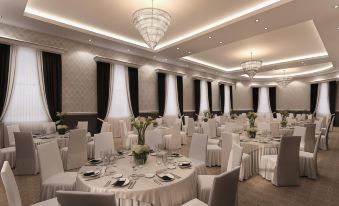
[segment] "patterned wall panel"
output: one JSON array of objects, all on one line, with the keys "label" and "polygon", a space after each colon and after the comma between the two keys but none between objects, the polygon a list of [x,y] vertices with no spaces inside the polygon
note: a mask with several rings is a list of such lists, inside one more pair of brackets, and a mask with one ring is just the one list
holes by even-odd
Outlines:
[{"label": "patterned wall panel", "polygon": [[285,87],[277,87],[277,110],[282,110],[286,109],[293,110],[307,110],[308,112],[310,105],[310,84],[308,83],[303,82],[299,81],[294,81]]},{"label": "patterned wall panel", "polygon": [[250,87],[249,86],[248,82],[237,82],[234,88],[232,88],[233,90],[233,104],[234,110],[251,110],[252,108],[252,92]]}]

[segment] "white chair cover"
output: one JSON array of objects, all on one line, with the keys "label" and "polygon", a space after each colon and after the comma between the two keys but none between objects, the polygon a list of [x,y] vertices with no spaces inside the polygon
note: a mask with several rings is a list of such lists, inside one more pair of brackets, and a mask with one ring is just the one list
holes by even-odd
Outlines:
[{"label": "white chair cover", "polygon": [[192,118],[188,118],[186,125],[187,123],[187,136],[192,137],[192,136],[195,131],[194,119]]},{"label": "white chair cover", "polygon": [[221,147],[216,144],[208,144],[207,147],[207,153],[206,166],[210,167],[215,166],[220,166],[221,164]]},{"label": "white chair cover", "polygon": [[14,177],[13,173],[9,164],[7,161],[5,161],[2,167],[1,172],[1,176],[2,180],[6,193],[8,204],[10,206],[22,206],[21,199],[17,184]]},{"label": "white chair cover", "polygon": [[300,176],[305,176],[312,179],[316,179],[317,177],[317,155],[319,147],[320,138],[317,138],[313,153],[306,152],[304,151],[300,151],[299,155],[300,165]]},{"label": "white chair cover", "polygon": [[15,144],[14,132],[20,132],[19,126],[17,125],[8,125],[7,128],[9,143],[10,146],[14,146]]},{"label": "white chair cover", "polygon": [[[111,125],[107,122],[102,122],[102,125],[100,133],[101,131],[101,133],[106,132],[112,132],[111,129]],[[112,134],[113,136],[113,133]]]},{"label": "white chair cover", "polygon": [[41,180],[42,187],[41,190],[41,199],[44,200],[54,198],[57,190],[75,190],[75,185],[77,174],[76,172],[64,172],[63,166],[57,142],[53,141],[48,143],[42,144],[37,146],[38,156],[40,166]]},{"label": "white chair cover", "polygon": [[110,151],[114,152],[115,151],[113,138],[113,134],[110,132],[102,132],[104,133],[95,134],[94,137],[94,158],[99,159],[97,158],[101,158],[101,153],[106,151]]},{"label": "white chair cover", "polygon": [[15,158],[16,160],[15,156],[16,154],[15,147],[8,147],[4,148],[1,148],[0,151],[0,165],[4,165],[2,164],[6,161],[8,161],[12,168],[16,167],[15,166]]},{"label": "white chair cover", "polygon": [[87,133],[88,129],[88,121],[78,121],[77,125],[77,129],[84,129]]},{"label": "white chair cover", "polygon": [[225,128],[224,132],[228,133],[232,133],[235,128],[236,130],[239,126],[238,127],[237,123],[233,122],[226,122],[225,124]]},{"label": "white chair cover", "polygon": [[39,171],[39,166],[37,158],[37,154],[35,148],[35,147],[31,133],[21,132],[15,132],[14,134],[16,145],[15,143],[16,151],[16,161],[15,166],[16,164],[15,170],[16,174],[21,175],[34,175],[38,173]]},{"label": "white chair cover", "polygon": [[208,122],[208,128],[209,128],[208,130],[209,138],[216,138],[217,136],[217,123],[215,119],[209,119]]},{"label": "white chair cover", "polygon": [[319,148],[322,150],[328,150],[328,141],[330,128],[331,124],[329,124],[331,123],[327,124],[325,131],[325,132],[324,136],[323,134],[321,134],[320,139]]},{"label": "white chair cover", "polygon": [[271,122],[270,125],[270,129],[272,137],[278,137],[280,136],[279,127],[280,123],[278,122]]},{"label": "white chair cover", "polygon": [[312,123],[307,123],[303,125],[306,127],[306,132],[304,142],[304,148],[302,148],[300,149],[306,152],[314,152],[315,142],[315,131],[316,125]]},{"label": "white chair cover", "polygon": [[206,134],[202,134],[194,133],[192,137],[191,146],[190,144],[189,158],[190,158],[202,161],[200,162],[204,162],[206,161],[206,157],[207,143],[208,138]]},{"label": "white chair cover", "polygon": [[266,122],[259,122],[258,121],[257,126],[259,132],[266,131],[270,131],[270,123]]},{"label": "white chair cover", "polygon": [[281,121],[282,119],[282,117],[281,113],[277,113],[276,116],[277,114],[277,120]]},{"label": "white chair cover", "polygon": [[178,118],[176,117],[178,116],[166,116],[162,118],[163,120],[163,124],[164,124],[169,127],[172,127],[176,122]]},{"label": "white chair cover", "polygon": [[145,133],[145,144],[149,145],[150,148],[154,150],[157,149],[157,146],[163,144],[163,137],[162,137],[160,132],[157,130],[146,130]]},{"label": "white chair cover", "polygon": [[79,168],[84,165],[86,164],[88,155],[87,152],[87,139],[86,134],[87,132],[83,129],[76,129],[70,131],[69,142],[68,147],[62,148],[61,151],[64,167],[68,170]]},{"label": "white chair cover", "polygon": [[221,172],[223,172],[227,171],[228,164],[229,158],[231,152],[233,139],[232,138],[232,133],[223,133],[221,134],[222,138],[222,142],[221,163]]},{"label": "white chair cover", "polygon": [[128,132],[127,126],[125,121],[123,120],[119,120],[120,130],[120,132],[123,143],[124,148],[129,149],[130,149],[132,145],[136,145],[138,142],[138,135],[133,133],[133,131]]},{"label": "white chair cover", "polygon": [[293,136],[299,136],[301,137],[300,148],[302,150],[304,149],[305,141],[306,131],[306,127],[296,126],[294,129],[292,137]]},{"label": "white chair cover", "polygon": [[56,133],[56,126],[55,122],[46,122],[42,124],[42,127],[45,134],[52,134]]},{"label": "white chair cover", "polygon": [[111,193],[94,193],[75,191],[58,191],[57,194],[57,199],[61,206],[92,206],[96,205],[101,206],[116,206],[115,202],[115,194]]},{"label": "white chair cover", "polygon": [[177,122],[177,123],[174,124],[171,129],[171,134],[165,135],[164,134],[165,147],[169,150],[173,150],[180,149],[181,147],[182,139],[181,141],[180,128],[181,124]]},{"label": "white chair cover", "polygon": [[231,150],[227,167],[227,171],[230,171],[236,167],[240,167],[241,166],[241,162],[243,153],[243,149],[240,145],[233,143],[232,146]]}]

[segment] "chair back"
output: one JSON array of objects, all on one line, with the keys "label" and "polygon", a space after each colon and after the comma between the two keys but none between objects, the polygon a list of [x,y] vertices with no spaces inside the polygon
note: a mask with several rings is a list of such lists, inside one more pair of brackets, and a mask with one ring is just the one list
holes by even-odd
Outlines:
[{"label": "chair back", "polygon": [[187,125],[188,121],[189,117],[190,116],[184,116],[184,125],[188,126]]},{"label": "chair back", "polygon": [[41,178],[42,182],[43,182],[50,177],[56,174],[65,172],[64,171],[63,164],[61,158],[60,152],[56,141],[52,141],[52,142],[45,143],[37,146],[38,158],[39,161]]},{"label": "chair back", "polygon": [[209,138],[216,138],[217,136],[217,132],[216,134],[217,128],[217,123],[215,119],[210,119],[208,120],[209,134]]},{"label": "chair back", "polygon": [[276,180],[277,186],[288,186],[299,185],[299,152],[301,137],[299,136],[284,136],[281,140],[278,157],[277,156],[276,175]]},{"label": "chair back", "polygon": [[192,136],[194,132],[195,127],[194,124],[194,119],[192,118],[188,118],[186,125],[187,123],[187,136],[192,137]]},{"label": "chair back", "polygon": [[233,206],[237,205],[238,182],[240,170],[240,167],[236,167],[231,170],[218,175],[214,178],[213,185],[211,190],[209,199],[208,204],[208,206]]},{"label": "chair back", "polygon": [[326,144],[326,148],[329,148],[328,143],[329,133],[331,125],[331,124],[330,120],[329,122],[326,126],[325,136]]},{"label": "chair back", "polygon": [[77,129],[84,129],[87,133],[88,131],[88,121],[78,121],[77,125]]},{"label": "chair back", "polygon": [[167,117],[163,117],[163,123],[169,127],[173,126],[175,123],[177,119],[177,116],[165,116]]},{"label": "chair back", "polygon": [[240,167],[243,153],[243,149],[240,145],[233,143],[232,146],[229,158],[227,169],[227,171],[230,171],[236,167]]},{"label": "chair back", "polygon": [[220,118],[220,125],[224,125],[227,119],[228,118],[224,115],[221,115]]},{"label": "chair back", "polygon": [[22,206],[21,198],[20,195],[17,184],[15,180],[14,176],[9,163],[8,161],[5,161],[2,167],[1,172],[1,177],[6,193],[7,201],[9,206]]},{"label": "chair back", "polygon": [[156,129],[157,130],[146,130],[145,133],[145,144],[149,145],[150,148],[154,150],[157,149],[157,146],[163,144],[162,132]]},{"label": "chair back", "polygon": [[95,205],[100,206],[116,206],[115,195],[114,193],[92,193],[88,192],[72,191],[57,191],[56,194],[58,203],[62,206],[91,206]]},{"label": "chair back", "polygon": [[292,137],[293,136],[299,136],[301,137],[301,141],[300,146],[302,149],[304,146],[305,139],[306,133],[306,127],[296,126],[295,127],[293,133]]},{"label": "chair back", "polygon": [[101,153],[106,151],[110,151],[114,152],[115,150],[114,145],[113,136],[112,132],[102,132],[104,133],[95,134],[94,137],[94,158],[98,159],[99,158],[101,157]]},{"label": "chair back", "polygon": [[277,117],[277,119],[281,121],[282,120],[282,116],[281,113],[276,113]]},{"label": "chair back", "polygon": [[102,122],[101,131],[100,130],[101,133],[106,132],[111,132],[111,124],[110,124],[107,122]]},{"label": "chair back", "polygon": [[181,123],[179,122],[177,122],[172,126],[171,131],[171,141],[169,143],[168,147],[169,147],[168,149],[172,150],[179,149],[181,146],[181,140],[180,131]]},{"label": "chair back", "polygon": [[124,120],[119,120],[120,130],[120,134],[122,139],[126,139],[128,134],[128,131],[126,123]]},{"label": "chair back", "polygon": [[206,161],[206,157],[207,147],[208,137],[206,134],[202,134],[194,133],[192,137],[191,146],[190,144],[189,158],[195,159],[204,162]]},{"label": "chair back", "polygon": [[232,133],[233,131],[233,130],[237,128],[237,123],[233,122],[225,122],[225,128],[224,132],[228,133]]},{"label": "chair back", "polygon": [[257,125],[258,131],[262,131],[260,132],[267,130],[265,131],[270,131],[270,123],[266,122],[258,122]]},{"label": "chair back", "polygon": [[14,132],[20,132],[19,126],[15,124],[16,125],[9,125],[8,124],[7,129],[9,144],[10,146],[14,146],[15,144]]},{"label": "chair back", "polygon": [[37,168],[37,163],[35,146],[33,142],[33,139],[31,133],[23,132],[14,132],[16,152],[16,155],[15,172],[20,175],[29,175],[34,174],[34,175],[38,173]]},{"label": "chair back", "polygon": [[278,122],[271,122],[270,125],[270,129],[272,137],[279,137],[280,135],[279,131],[279,127],[280,123]]},{"label": "chair back", "polygon": [[319,120],[315,120],[314,122],[316,126],[315,131],[317,133],[321,133],[321,122]]},{"label": "chair back", "polygon": [[221,171],[223,172],[227,171],[227,168],[231,151],[232,147],[232,141],[233,143],[232,137],[232,133],[223,133],[221,134],[222,142],[221,160]]},{"label": "chair back", "polygon": [[78,168],[86,164],[87,160],[87,136],[86,138],[87,131],[83,129],[76,129],[70,131],[69,143],[68,147],[67,156],[66,166],[67,170]]},{"label": "chair back", "polygon": [[314,152],[315,142],[315,134],[316,124],[310,123],[305,124],[304,125],[306,128],[306,132],[304,142],[304,151],[307,152],[313,153]]},{"label": "chair back", "polygon": [[156,118],[156,121],[159,126],[162,125],[163,121],[163,118]]},{"label": "chair back", "polygon": [[56,126],[55,122],[46,122],[42,124],[43,132],[44,130],[45,134],[52,134],[56,133]]}]

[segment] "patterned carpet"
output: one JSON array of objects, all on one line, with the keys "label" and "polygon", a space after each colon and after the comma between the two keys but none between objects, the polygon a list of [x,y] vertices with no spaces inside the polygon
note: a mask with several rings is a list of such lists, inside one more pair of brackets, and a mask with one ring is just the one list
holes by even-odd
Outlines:
[{"label": "patterned carpet", "polygon": [[[310,180],[306,178],[301,178],[301,185],[298,187],[275,187],[269,182],[258,176],[253,177],[246,181],[239,183],[239,206],[297,206],[301,205],[314,206],[339,206],[339,128],[335,128],[333,132],[330,133],[330,151],[320,151],[318,157],[319,176],[317,180]],[[24,206],[33,204],[39,201],[40,191],[40,175],[34,176],[16,176],[16,180],[18,184],[22,201]],[[1,181],[0,186],[0,206],[8,206],[7,202],[5,192]],[[209,174],[218,174],[221,168],[215,167],[213,168],[208,168],[207,170]],[[182,148],[180,152],[185,155],[188,155],[189,144]],[[115,139],[115,145],[121,145],[120,139]]]}]

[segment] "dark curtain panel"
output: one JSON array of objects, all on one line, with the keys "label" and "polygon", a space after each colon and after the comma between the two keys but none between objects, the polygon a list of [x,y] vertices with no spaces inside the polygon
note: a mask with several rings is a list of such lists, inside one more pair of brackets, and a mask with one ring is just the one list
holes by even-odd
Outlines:
[{"label": "dark curtain panel", "polygon": [[258,100],[259,88],[253,87],[252,90],[252,103],[254,112],[257,112],[258,106]]},{"label": "dark curtain panel", "polygon": [[166,86],[166,74],[162,73],[159,73],[157,74],[158,78],[158,99],[159,115],[162,116],[164,115],[165,104]]},{"label": "dark curtain panel", "polygon": [[219,86],[220,98],[220,102],[221,112],[224,113],[225,96],[225,86],[224,84],[220,84]]},{"label": "dark curtain panel", "polygon": [[336,101],[337,87],[337,83],[336,81],[332,81],[330,82],[329,83],[329,102],[330,110],[331,114],[334,114],[336,110]]},{"label": "dark curtain panel", "polygon": [[128,67],[129,86],[129,88],[130,100],[133,113],[134,116],[137,117],[139,116],[139,96],[138,77],[138,68]]},{"label": "dark curtain panel", "polygon": [[[195,111],[196,115],[199,115],[200,103],[200,80],[196,79],[194,81],[194,93]],[[198,118],[196,117],[198,116],[194,116],[194,119]]]},{"label": "dark curtain panel", "polygon": [[[110,84],[110,64],[108,63],[101,62],[97,62],[97,106],[98,118],[105,119],[107,113],[108,107],[109,90]],[[97,126],[97,131],[100,131],[101,125],[101,120]]]},{"label": "dark curtain panel", "polygon": [[10,58],[10,45],[0,44],[0,115],[2,114],[4,107],[7,93],[8,81],[9,70]]},{"label": "dark curtain panel", "polygon": [[269,90],[269,98],[271,110],[273,114],[274,118],[276,118],[276,112],[275,114],[276,110],[276,87],[270,87]]},{"label": "dark curtain panel", "polygon": [[46,97],[49,113],[53,121],[57,121],[57,118],[56,113],[62,111],[62,59],[60,54],[56,54],[47,52],[42,52],[43,67],[43,71],[45,91]]},{"label": "dark curtain panel", "polygon": [[207,82],[208,86],[208,101],[211,114],[212,112],[212,91],[211,82]]},{"label": "dark curtain panel", "polygon": [[184,114],[183,107],[183,77],[181,76],[177,76],[177,85],[178,99],[180,114],[182,115]]},{"label": "dark curtain panel", "polygon": [[313,114],[316,108],[318,93],[318,85],[316,82],[315,84],[311,84],[310,93],[310,112]]},{"label": "dark curtain panel", "polygon": [[230,86],[230,100],[231,106],[231,110],[233,110],[233,95],[232,86]]}]

